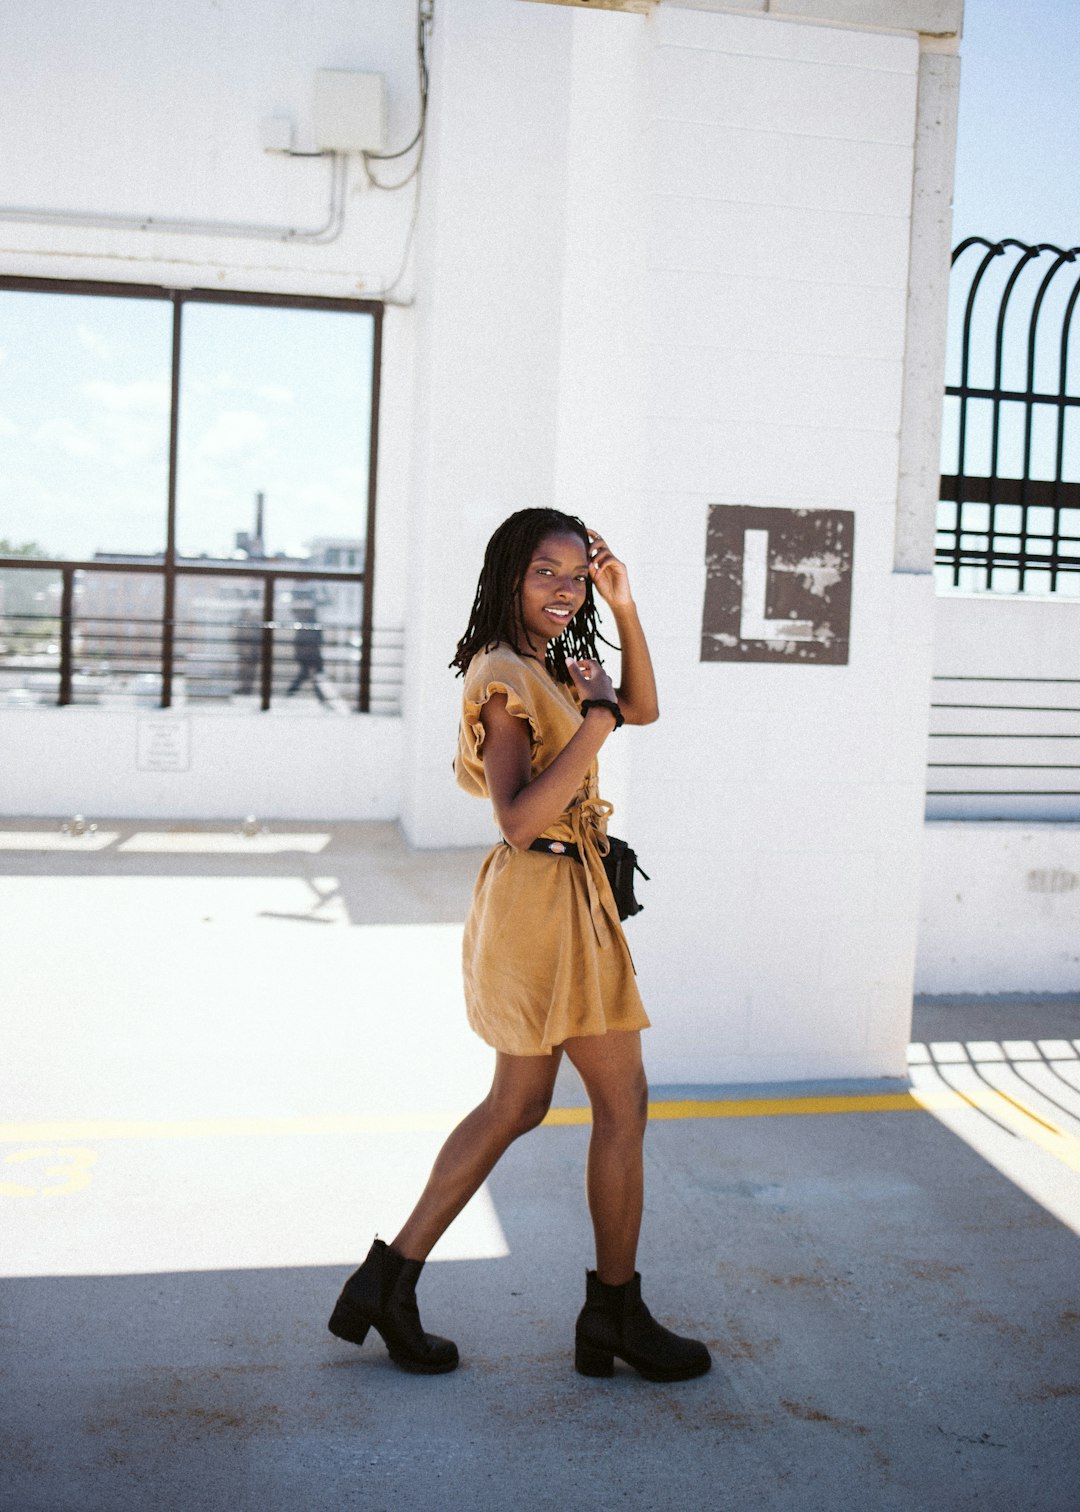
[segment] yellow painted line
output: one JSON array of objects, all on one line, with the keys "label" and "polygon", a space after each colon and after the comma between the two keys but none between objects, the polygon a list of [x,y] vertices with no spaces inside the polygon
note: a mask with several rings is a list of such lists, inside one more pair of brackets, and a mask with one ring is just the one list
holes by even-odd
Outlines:
[{"label": "yellow painted line", "polygon": [[[848,1113],[852,1112],[925,1111],[924,1105],[908,1093],[813,1096],[808,1097],[650,1101],[649,1116],[652,1121]],[[545,1125],[578,1125],[591,1123],[591,1113],[587,1107],[551,1109],[544,1121]]]},{"label": "yellow painted line", "polygon": [[227,1118],[182,1120],[91,1120],[0,1123],[0,1142],[44,1141],[261,1137],[440,1131],[451,1128],[467,1110],[455,1112],[254,1119]]},{"label": "yellow painted line", "polygon": [[[83,1120],[0,1123],[0,1142],[184,1138],[264,1137],[441,1131],[451,1127],[469,1110],[424,1113],[379,1114],[284,1118],[232,1118],[177,1120]],[[892,1111],[923,1111],[927,1104],[908,1093],[766,1099],[652,1101],[649,1106],[650,1118],[658,1121],[729,1117],[742,1117]],[[548,1126],[586,1125],[592,1121],[589,1107],[551,1108],[543,1123]],[[963,1106],[963,1099],[954,1093],[946,1093],[948,1106]]]},{"label": "yellow painted line", "polygon": [[[654,1121],[904,1112],[974,1110],[990,1114],[1014,1133],[1033,1142],[1074,1170],[1080,1171],[1080,1141],[1068,1135],[1019,1100],[988,1087],[981,1091],[936,1087],[897,1093],[702,1100],[660,1100],[649,1103],[649,1117]],[[214,1118],[179,1120],[73,1120],[0,1123],[0,1143],[41,1144],[121,1140],[246,1138],[444,1132],[453,1127],[467,1109],[442,1111],[283,1118]],[[547,1127],[582,1126],[592,1122],[589,1107],[552,1108],[543,1122]]]},{"label": "yellow painted line", "polygon": [[[1071,1170],[1080,1173],[1080,1140],[1062,1131],[1021,1100],[992,1088],[959,1090],[942,1085],[895,1093],[809,1096],[801,1097],[652,1101],[648,1110],[653,1121],[828,1115],[857,1113],[969,1111],[988,1115],[1014,1135],[1042,1149]],[[283,1118],[213,1118],[178,1120],[62,1120],[0,1123],[0,1144],[51,1146],[119,1140],[204,1139],[389,1134],[449,1131],[467,1109],[442,1111]],[[543,1123],[548,1126],[583,1126],[592,1122],[589,1107],[551,1108]],[[0,1196],[7,1192],[10,1183],[0,1183]],[[33,1153],[43,1155],[51,1152],[46,1148]]]},{"label": "yellow painted line", "polygon": [[1051,1133],[1066,1138],[1062,1130],[1039,1115],[1023,1101],[1014,1097],[1000,1088],[993,1089],[997,1096],[1003,1099],[1022,1114],[1031,1119]]}]

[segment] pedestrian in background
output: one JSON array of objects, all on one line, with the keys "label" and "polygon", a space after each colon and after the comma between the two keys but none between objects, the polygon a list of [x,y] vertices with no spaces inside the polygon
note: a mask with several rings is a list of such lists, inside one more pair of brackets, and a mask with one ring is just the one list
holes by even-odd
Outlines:
[{"label": "pedestrian in background", "polygon": [[324,669],[322,649],[322,628],[317,619],[317,610],[314,603],[307,602],[298,611],[308,617],[296,623],[293,644],[294,655],[297,665],[297,672],[287,690],[287,696],[293,695],[310,678],[315,696],[321,703],[326,701],[319,679]]}]

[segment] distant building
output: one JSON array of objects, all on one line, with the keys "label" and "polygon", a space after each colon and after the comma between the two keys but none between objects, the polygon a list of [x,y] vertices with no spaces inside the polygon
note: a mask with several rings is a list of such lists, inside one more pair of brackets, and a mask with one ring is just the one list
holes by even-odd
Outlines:
[{"label": "distant building", "polygon": [[[250,581],[234,575],[216,575],[214,569],[235,565],[238,560],[287,572],[289,568],[362,571],[365,557],[365,541],[355,537],[315,538],[308,545],[308,555],[262,555],[262,510],[260,505],[255,533],[237,532],[234,557],[188,559],[186,565],[206,564],[206,576],[186,572],[177,578],[174,632],[176,679],[183,679],[189,695],[225,697],[235,690],[237,627],[250,624],[253,611],[261,620],[264,589],[261,575]],[[80,572],[76,577],[74,654],[82,669],[126,675],[159,665],[163,608],[163,578],[155,572],[109,572],[110,564],[162,566],[162,554],[95,553],[94,560],[102,570]],[[357,638],[362,602],[360,583],[296,583],[285,576],[278,581],[275,596],[275,623],[288,645],[297,625],[315,618],[348,657]]]}]

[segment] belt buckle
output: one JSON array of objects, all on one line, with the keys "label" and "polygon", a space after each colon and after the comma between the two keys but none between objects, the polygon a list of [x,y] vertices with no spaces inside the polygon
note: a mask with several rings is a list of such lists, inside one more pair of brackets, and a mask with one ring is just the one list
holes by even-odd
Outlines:
[{"label": "belt buckle", "polygon": [[548,848],[550,852],[559,855],[565,854],[566,850],[566,845],[562,842],[556,841],[549,842]]}]

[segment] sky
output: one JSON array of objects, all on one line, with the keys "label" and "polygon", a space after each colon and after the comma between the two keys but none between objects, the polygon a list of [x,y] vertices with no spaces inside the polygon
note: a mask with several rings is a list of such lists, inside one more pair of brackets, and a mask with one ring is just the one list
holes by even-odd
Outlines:
[{"label": "sky", "polygon": [[[961,55],[961,81],[954,200],[953,247],[969,236],[1080,248],[1080,111],[1080,0],[966,0]],[[968,403],[964,471],[970,476],[1023,476],[1027,425],[1031,424],[1029,476],[1052,480],[1056,471],[1058,412],[1054,406],[1005,403],[997,412],[988,400]],[[1022,272],[1008,304],[1001,377],[1004,388],[1027,389],[1029,319],[1037,289],[1054,266],[1054,255],[1045,253]],[[1020,255],[1015,251],[992,262],[980,287],[974,314],[969,382],[989,387],[994,383],[996,323],[999,301]],[[1038,392],[1058,393],[1062,320],[1080,265],[1064,264],[1048,285],[1039,321],[1033,385]],[[972,247],[958,263],[952,279],[946,383],[960,381],[962,316],[971,278],[984,253]],[[1062,477],[1080,478],[1080,413],[1069,409],[1064,416]],[[941,472],[958,472],[958,400],[945,398]],[[1080,338],[1071,343],[1066,392],[1080,393]],[[964,523],[968,530],[986,529],[986,505],[965,505]],[[996,529],[1018,531],[1020,510],[998,505]],[[1028,530],[1049,530],[1051,510],[1037,508],[1027,519]],[[961,587],[983,588],[981,569],[965,569]],[[1012,592],[1016,575],[997,570],[994,588]],[[1065,510],[1060,523],[1067,532],[1078,528],[1077,511]],[[938,515],[943,528],[952,526],[954,506],[943,504]],[[1028,589],[1050,588],[1037,574],[1027,582]],[[996,463],[992,463],[995,417],[998,426]],[[1069,578],[1069,591],[1080,591],[1080,584]],[[1016,544],[1001,538],[1002,550]]]},{"label": "sky", "polygon": [[954,245],[969,235],[1052,243],[1067,248],[1080,243],[1080,0],[966,0],[961,54],[961,80],[954,203]]},{"label": "sky", "polygon": [[[178,454],[177,543],[182,555],[230,556],[238,530],[253,530],[257,490],[265,494],[266,550],[304,556],[313,538],[362,539],[366,515],[373,320],[367,314],[190,303],[184,305]],[[160,553],[165,545],[172,306],[162,300],[0,291],[0,535],[19,544],[32,539],[51,556],[88,557],[96,551]]]}]

